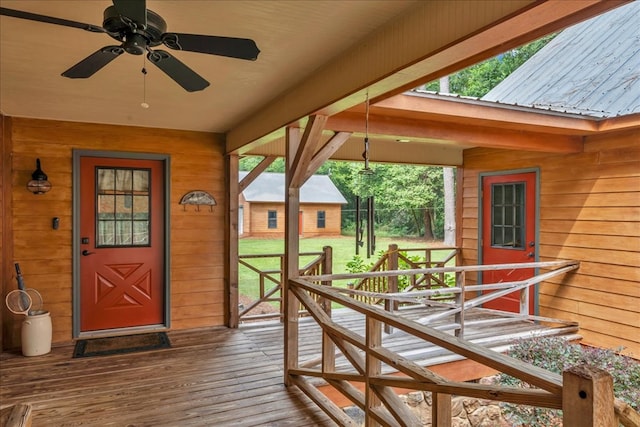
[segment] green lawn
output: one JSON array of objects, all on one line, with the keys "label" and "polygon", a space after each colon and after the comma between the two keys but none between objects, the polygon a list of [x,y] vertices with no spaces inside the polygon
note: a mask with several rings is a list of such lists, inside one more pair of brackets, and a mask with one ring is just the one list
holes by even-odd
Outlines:
[{"label": "green lawn", "polygon": [[[333,250],[333,273],[347,273],[346,266],[347,262],[351,261],[355,255],[355,237],[342,236],[328,238],[324,237],[300,239],[300,252],[321,252],[324,246],[331,246]],[[260,254],[284,254],[284,240],[280,239],[248,238],[239,239],[239,255]],[[241,265],[239,269],[239,282],[240,294],[249,296],[256,299],[259,295],[258,274]],[[421,240],[396,238],[378,238],[376,245],[376,254],[387,249],[389,244],[396,243],[400,249],[425,248],[433,245]],[[279,258],[268,258],[266,259],[250,259],[251,264],[261,269],[279,269]],[[366,247],[360,249],[360,257],[368,264],[376,261],[379,257],[375,255],[369,259],[366,258]],[[301,257],[300,265],[304,265],[315,257]],[[342,283],[333,283],[337,286],[345,285]],[[449,252],[443,250],[443,254]],[[268,289],[272,284],[268,283]]]}]

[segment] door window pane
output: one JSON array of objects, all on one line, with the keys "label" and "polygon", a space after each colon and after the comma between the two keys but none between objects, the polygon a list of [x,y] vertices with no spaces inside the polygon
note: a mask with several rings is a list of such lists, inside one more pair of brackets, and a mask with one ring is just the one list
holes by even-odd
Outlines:
[{"label": "door window pane", "polygon": [[96,176],[97,236],[96,241],[98,246],[116,246],[120,247],[133,246],[149,246],[150,240],[150,171],[146,169],[108,168],[97,167]]},{"label": "door window pane", "polygon": [[510,183],[506,184],[492,184],[492,194],[491,198],[492,202],[491,234],[492,246],[497,247],[520,248],[524,248],[524,201],[525,183]]}]

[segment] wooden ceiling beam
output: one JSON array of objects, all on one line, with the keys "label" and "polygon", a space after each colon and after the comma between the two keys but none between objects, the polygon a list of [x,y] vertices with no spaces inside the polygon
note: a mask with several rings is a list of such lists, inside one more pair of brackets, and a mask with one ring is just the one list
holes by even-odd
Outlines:
[{"label": "wooden ceiling beam", "polygon": [[296,150],[295,155],[290,164],[292,176],[289,186],[299,188],[304,184],[307,170],[321,138],[328,117],[321,115],[314,115],[309,118],[299,145]]},{"label": "wooden ceiling beam", "polygon": [[253,181],[273,163],[277,158],[277,156],[266,156],[263,160],[251,170],[239,184],[239,193],[242,193]]},{"label": "wooden ceiling beam", "polygon": [[[398,117],[379,116],[369,114],[369,133],[373,135],[388,135],[408,138],[429,139],[442,142],[446,141],[454,145],[511,149],[559,153],[574,153],[583,151],[583,138],[579,136],[554,134],[487,127],[451,122],[442,122],[427,120],[414,120]],[[350,112],[345,112],[331,117],[327,123],[326,128],[338,132],[349,131],[364,133],[364,115]]]},{"label": "wooden ceiling beam", "polygon": [[[537,132],[554,133],[577,135],[585,135],[598,132],[599,125],[597,118],[583,116],[579,117],[548,111],[535,110],[531,108],[520,107],[492,102],[438,95],[410,94],[404,93],[381,101],[370,107],[371,111],[379,115],[402,116],[412,118],[419,117],[426,119],[438,121],[462,122],[484,126],[494,126],[521,130],[525,129]],[[349,111],[364,111],[364,107],[358,106]]]},{"label": "wooden ceiling beam", "polygon": [[327,63],[291,89],[269,102],[265,108],[253,114],[227,133],[226,153],[242,154],[263,143],[262,138],[304,117],[314,114],[332,115],[348,109],[363,102],[366,95],[375,102],[448,74],[540,37],[624,4],[629,0],[607,0],[543,1],[521,0],[486,1],[466,0],[451,1],[436,0],[427,2],[419,2],[405,13],[393,19],[345,52]]},{"label": "wooden ceiling beam", "polygon": [[313,157],[310,162],[306,173],[303,178],[305,182],[319,169],[322,164],[326,161],[351,137],[352,133],[350,132],[338,132],[327,141]]}]

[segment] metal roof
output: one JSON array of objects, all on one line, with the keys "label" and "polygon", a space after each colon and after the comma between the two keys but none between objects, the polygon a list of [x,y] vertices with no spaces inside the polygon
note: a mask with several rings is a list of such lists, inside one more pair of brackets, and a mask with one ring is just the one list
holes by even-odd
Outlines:
[{"label": "metal roof", "polygon": [[640,0],[628,4],[564,30],[543,48],[481,99],[502,103],[548,109],[555,111],[605,118],[640,113]]},{"label": "metal roof", "polygon": [[[248,202],[284,202],[285,188],[285,175],[282,173],[275,173],[263,172],[243,191],[243,195]],[[300,203],[347,204],[346,200],[335,185],[327,175],[312,175],[304,184],[300,190]],[[246,176],[248,172],[239,172],[239,179],[241,180]]]}]

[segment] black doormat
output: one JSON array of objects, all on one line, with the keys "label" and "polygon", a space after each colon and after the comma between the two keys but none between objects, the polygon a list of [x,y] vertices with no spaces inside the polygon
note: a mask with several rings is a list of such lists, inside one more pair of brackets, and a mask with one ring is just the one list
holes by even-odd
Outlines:
[{"label": "black doormat", "polygon": [[165,332],[141,334],[81,340],[77,341],[74,349],[73,358],[101,356],[146,351],[159,349],[170,348],[171,346],[168,336]]}]

